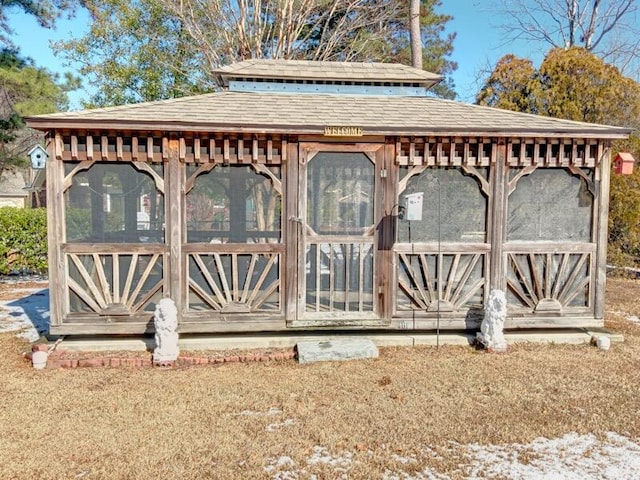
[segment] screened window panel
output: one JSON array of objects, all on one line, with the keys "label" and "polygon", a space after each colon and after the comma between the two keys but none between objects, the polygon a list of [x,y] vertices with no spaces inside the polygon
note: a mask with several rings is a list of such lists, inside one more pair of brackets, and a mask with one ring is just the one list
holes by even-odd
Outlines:
[{"label": "screened window panel", "polygon": [[[481,189],[477,179],[456,167],[438,167],[427,169],[421,173],[410,178],[406,189],[400,196],[399,203],[404,206],[406,195],[420,192],[424,193],[422,220],[400,220],[398,226],[398,241],[402,243],[425,242],[444,242],[463,243],[486,242],[487,199]],[[477,168],[478,172],[486,179],[488,178],[488,168]],[[404,166],[401,170],[401,178],[408,174],[409,168]]]},{"label": "screened window panel", "polygon": [[[593,214],[593,197],[588,188],[587,183],[583,178],[573,175],[568,170],[559,168],[539,169],[519,179],[515,191],[509,196],[507,241],[568,241],[591,242],[591,234]],[[513,168],[510,172],[511,179],[517,174],[519,169]],[[592,175],[592,170],[583,169],[587,172]]]},{"label": "screened window panel", "polygon": [[[164,243],[164,196],[156,187],[154,180],[150,174],[136,170],[132,165],[126,163],[96,162],[88,169],[74,175],[72,185],[64,194],[65,214],[65,223],[67,242],[76,243]],[[150,167],[161,177],[163,176],[163,165],[154,165]],[[76,162],[65,162],[66,175],[78,164]]]},{"label": "screened window panel", "polygon": [[307,222],[314,232],[321,235],[362,235],[365,230],[373,224],[374,206],[374,187],[375,171],[373,162],[363,153],[338,153],[320,152],[310,160],[307,169]]},{"label": "screened window panel", "polygon": [[[257,172],[253,167],[244,165],[230,165],[228,166],[217,166],[210,171],[199,175],[196,179],[194,188],[186,195],[186,205],[187,243],[279,243],[281,236],[281,196],[274,187],[272,179],[265,175]],[[276,178],[280,179],[280,167],[267,167]],[[187,167],[187,176],[192,175],[197,167]]]}]

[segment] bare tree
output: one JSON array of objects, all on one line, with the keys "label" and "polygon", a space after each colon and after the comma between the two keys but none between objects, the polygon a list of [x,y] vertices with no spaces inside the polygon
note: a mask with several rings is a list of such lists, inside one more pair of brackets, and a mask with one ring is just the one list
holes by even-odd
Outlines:
[{"label": "bare tree", "polygon": [[502,26],[509,39],[522,39],[541,42],[557,48],[583,47],[630,74],[638,74],[640,70],[640,20],[639,16],[640,4],[639,0],[502,0],[502,9],[507,18],[507,23]]},{"label": "bare tree", "polygon": [[185,31],[200,48],[210,67],[214,68],[231,60],[250,58],[302,58],[314,60],[362,60],[368,50],[374,50],[377,55],[381,47],[392,35],[393,30],[404,15],[402,2],[397,1],[381,3],[367,0],[224,0],[217,1],[199,0],[160,0],[158,1],[180,21]]},{"label": "bare tree", "polygon": [[410,0],[410,36],[411,52],[412,64],[414,68],[422,69],[422,47],[420,27],[420,0]]},{"label": "bare tree", "polygon": [[[55,43],[56,50],[67,60],[81,64],[84,81],[96,87],[97,93],[92,99],[91,106],[103,106],[173,97],[210,91],[216,87],[211,71],[239,60],[258,58],[333,61],[384,62],[411,63],[409,24],[409,1],[403,0],[81,0],[91,14],[90,30],[85,36]],[[447,77],[458,66],[450,60],[455,34],[445,32],[445,25],[452,17],[436,12],[442,0],[420,0],[420,26],[424,68]],[[433,89],[434,94],[451,98],[455,96],[452,80],[448,78]]]}]

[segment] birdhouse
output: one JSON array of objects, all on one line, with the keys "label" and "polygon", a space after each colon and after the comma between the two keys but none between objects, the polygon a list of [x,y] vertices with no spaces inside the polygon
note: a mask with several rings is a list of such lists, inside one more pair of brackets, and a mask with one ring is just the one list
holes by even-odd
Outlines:
[{"label": "birdhouse", "polygon": [[31,167],[34,169],[44,169],[46,164],[46,159],[49,157],[46,151],[41,145],[36,145],[29,151],[28,156],[30,157]]},{"label": "birdhouse", "polygon": [[633,174],[634,158],[630,153],[626,152],[621,152],[617,154],[614,160],[614,171],[616,174],[629,175]]}]

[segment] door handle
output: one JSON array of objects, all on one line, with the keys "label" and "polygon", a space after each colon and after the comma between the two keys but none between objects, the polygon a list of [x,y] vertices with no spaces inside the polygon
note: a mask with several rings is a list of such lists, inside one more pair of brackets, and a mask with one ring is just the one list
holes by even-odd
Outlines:
[{"label": "door handle", "polygon": [[295,222],[301,224],[303,224],[303,221],[301,217],[290,216],[288,219],[290,221]]}]

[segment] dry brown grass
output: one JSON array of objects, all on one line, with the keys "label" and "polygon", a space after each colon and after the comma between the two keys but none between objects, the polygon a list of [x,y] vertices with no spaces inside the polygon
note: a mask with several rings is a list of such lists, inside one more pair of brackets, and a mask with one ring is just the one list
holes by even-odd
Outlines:
[{"label": "dry brown grass", "polygon": [[[640,315],[639,282],[613,279],[609,284],[608,311],[609,326],[624,333],[626,341],[606,353],[589,346],[545,345],[517,345],[505,355],[484,354],[467,347],[382,348],[380,358],[368,361],[299,365],[293,362],[258,364],[225,364],[217,368],[207,366],[173,370],[118,368],[34,371],[19,355],[27,346],[11,335],[0,335],[0,478],[136,478],[227,479],[274,478],[263,471],[275,459],[287,454],[305,474],[300,479],[316,474],[319,479],[340,478],[339,470],[322,463],[306,465],[316,446],[321,446],[336,457],[348,451],[354,455],[346,478],[380,478],[386,469],[398,471],[397,453],[406,458],[414,453],[418,462],[402,469],[420,471],[430,465],[461,479],[460,458],[451,450],[449,441],[488,443],[528,442],[539,436],[556,437],[569,432],[603,434],[609,430],[636,438],[640,436],[640,327],[625,321],[623,314]],[[427,446],[442,456],[425,455]]]}]

